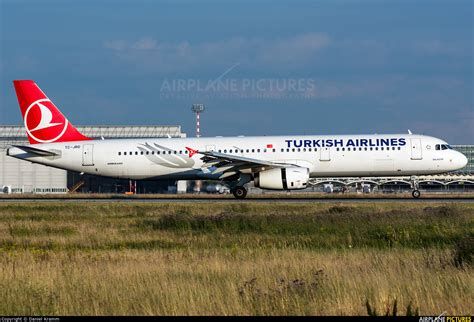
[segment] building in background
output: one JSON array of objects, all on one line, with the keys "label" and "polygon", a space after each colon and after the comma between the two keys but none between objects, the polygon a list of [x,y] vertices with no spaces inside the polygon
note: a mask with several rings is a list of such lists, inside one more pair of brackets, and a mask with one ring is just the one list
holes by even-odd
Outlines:
[{"label": "building in background", "polygon": [[465,168],[462,169],[457,171],[459,173],[463,173],[467,174],[474,175],[474,145],[454,145],[453,148],[454,149],[462,153],[467,157],[468,161],[468,163]]},{"label": "building in background", "polygon": [[[73,189],[79,192],[106,192],[119,193],[130,190],[130,180],[115,179],[86,175],[36,164],[6,156],[6,147],[13,145],[21,145],[28,144],[25,128],[21,126],[0,126],[0,187],[11,193],[66,193]],[[78,130],[85,135],[94,139],[129,138],[185,137],[187,135],[181,131],[181,126],[177,125],[164,126],[158,125],[154,126],[77,126]],[[167,190],[169,185],[175,183],[168,181],[157,181],[155,182],[139,182],[136,187],[137,192],[163,192]]]}]

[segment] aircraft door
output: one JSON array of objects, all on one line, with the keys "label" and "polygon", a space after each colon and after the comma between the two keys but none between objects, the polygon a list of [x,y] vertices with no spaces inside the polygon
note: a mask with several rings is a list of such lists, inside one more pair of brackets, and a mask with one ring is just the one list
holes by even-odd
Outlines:
[{"label": "aircraft door", "polygon": [[85,166],[92,166],[94,165],[93,160],[93,149],[94,145],[92,144],[85,144],[83,145],[82,160],[82,165]]},{"label": "aircraft door", "polygon": [[421,139],[410,139],[411,143],[411,159],[414,160],[421,160],[422,158],[422,150]]},{"label": "aircraft door", "polygon": [[330,148],[326,147],[322,147],[321,149],[320,147],[320,161],[330,161]]}]

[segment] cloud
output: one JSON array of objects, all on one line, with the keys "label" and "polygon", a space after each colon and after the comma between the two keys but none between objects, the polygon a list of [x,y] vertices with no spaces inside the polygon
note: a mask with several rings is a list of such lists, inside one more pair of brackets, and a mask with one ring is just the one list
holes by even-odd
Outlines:
[{"label": "cloud", "polygon": [[150,37],[144,37],[133,41],[121,40],[108,40],[103,43],[103,47],[115,54],[119,59],[152,72],[182,71],[204,66],[215,66],[219,68],[230,63],[239,62],[248,66],[257,66],[261,67],[278,65],[291,66],[303,66],[316,57],[319,53],[331,45],[330,37],[324,33],[306,33],[296,35],[292,37],[271,39],[259,38],[234,37],[218,41],[206,41],[198,43],[192,43],[188,41],[174,42],[162,42]]},{"label": "cloud", "polygon": [[469,44],[443,41],[436,39],[432,40],[421,40],[413,43],[412,45],[413,51],[417,54],[421,55],[438,56],[442,55],[455,56],[465,55],[470,54],[473,46]]}]

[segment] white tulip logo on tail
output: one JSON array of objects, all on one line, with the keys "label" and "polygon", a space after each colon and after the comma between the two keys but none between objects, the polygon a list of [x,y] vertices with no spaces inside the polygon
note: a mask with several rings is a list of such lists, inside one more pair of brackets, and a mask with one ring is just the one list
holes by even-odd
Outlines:
[{"label": "white tulip logo on tail", "polygon": [[[50,99],[41,99],[32,103],[27,109],[24,116],[25,128],[29,135],[38,142],[44,143],[53,142],[63,136],[68,126],[68,120],[60,113],[53,114],[51,109],[56,110]],[[61,128],[60,125],[64,125]]]}]

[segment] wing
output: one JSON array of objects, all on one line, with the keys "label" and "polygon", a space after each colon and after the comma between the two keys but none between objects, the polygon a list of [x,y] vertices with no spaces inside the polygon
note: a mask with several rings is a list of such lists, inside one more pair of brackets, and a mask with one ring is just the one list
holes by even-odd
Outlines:
[{"label": "wing", "polygon": [[298,166],[293,164],[273,162],[240,156],[227,154],[211,151],[202,152],[193,150],[196,153],[204,156],[200,159],[204,162],[202,166],[204,168],[216,167],[212,172],[212,174],[217,174],[221,173],[219,179],[223,179],[241,172],[257,172],[273,168],[282,168],[290,166]]}]

